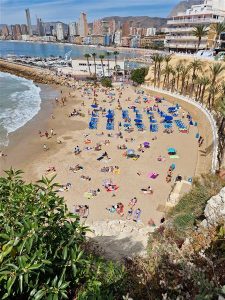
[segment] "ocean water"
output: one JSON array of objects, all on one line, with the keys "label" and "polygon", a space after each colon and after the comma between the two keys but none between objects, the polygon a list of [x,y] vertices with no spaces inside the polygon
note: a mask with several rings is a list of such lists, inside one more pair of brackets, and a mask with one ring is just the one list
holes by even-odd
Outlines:
[{"label": "ocean water", "polygon": [[33,81],[13,75],[6,73],[0,72],[0,146],[2,145],[7,146],[9,141],[8,138],[8,134],[23,126],[37,114],[40,109],[41,105],[41,100],[40,93],[41,89],[34,84]]},{"label": "ocean water", "polygon": [[[90,54],[94,52],[98,54],[105,54],[107,49],[103,48],[85,46],[81,46],[56,43],[20,42],[22,41],[0,41],[0,56],[4,57],[8,55],[20,55],[31,56],[48,57],[52,55],[55,56],[60,56],[64,57],[67,52],[71,51],[71,58],[83,58],[85,53],[90,53]],[[124,51],[120,51],[119,58],[133,57],[137,57],[139,53],[132,51],[122,50]],[[108,52],[113,52],[113,49]],[[113,54],[112,57],[113,59]]]}]

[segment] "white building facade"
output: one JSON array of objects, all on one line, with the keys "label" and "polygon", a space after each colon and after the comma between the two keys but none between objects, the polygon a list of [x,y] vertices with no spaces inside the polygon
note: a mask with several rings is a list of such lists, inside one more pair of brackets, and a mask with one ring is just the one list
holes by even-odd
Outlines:
[{"label": "white building facade", "polygon": [[64,31],[63,24],[61,23],[57,23],[56,26],[56,36],[57,40],[61,41],[64,40]]},{"label": "white building facade", "polygon": [[69,25],[69,36],[74,36],[78,35],[78,26],[76,22],[71,22]]},{"label": "white building facade", "polygon": [[168,33],[165,39],[165,47],[169,50],[187,52],[195,52],[197,48],[198,42],[198,38],[193,35],[193,30],[195,26],[201,24],[205,25],[208,30],[208,35],[202,38],[199,49],[208,49],[213,46],[214,38],[214,34],[210,29],[212,24],[221,22],[221,23],[225,21],[225,0],[205,0],[203,4],[198,5],[194,5],[184,13],[179,13],[167,21],[167,27]]},{"label": "white building facade", "polygon": [[152,36],[156,34],[156,28],[150,27],[152,28],[147,28],[146,35],[147,36]]},{"label": "white building facade", "polygon": [[[90,71],[92,75],[94,75],[95,73],[95,66],[94,62],[91,57],[89,60],[89,67],[86,59],[76,59],[72,60],[72,66],[73,70],[76,75],[90,75]],[[102,77],[103,75],[108,76],[113,76],[115,73],[115,61],[113,60],[109,60],[109,68],[108,67],[108,62],[105,58],[103,61],[103,65],[102,66],[101,60],[96,59],[96,71],[96,75]],[[117,62],[117,72],[121,74],[124,74],[125,63],[121,60],[120,60],[118,61]],[[109,69],[109,73],[108,70],[108,68]],[[90,66],[90,70],[89,69]]]}]

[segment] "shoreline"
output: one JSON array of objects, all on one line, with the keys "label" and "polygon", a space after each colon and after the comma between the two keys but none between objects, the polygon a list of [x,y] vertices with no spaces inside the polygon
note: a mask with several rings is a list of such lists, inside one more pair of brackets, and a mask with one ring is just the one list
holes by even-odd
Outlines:
[{"label": "shoreline", "polygon": [[[170,158],[166,158],[166,163],[157,162],[157,155],[167,156],[167,147],[175,146],[181,158],[175,161],[176,165],[176,174],[182,174],[185,180],[194,176],[198,158],[197,142],[195,136],[198,128],[193,128],[188,135],[181,134],[176,131],[172,136],[163,133],[162,127],[156,141],[151,141],[151,155],[141,154],[141,158],[137,162],[125,159],[117,146],[120,141],[116,138],[110,138],[110,146],[104,146],[112,159],[109,164],[121,166],[121,175],[105,174],[101,173],[100,169],[106,162],[98,162],[95,156],[101,154],[96,152],[83,151],[81,156],[75,157],[72,151],[76,145],[85,146],[84,139],[87,134],[94,143],[100,143],[103,138],[95,134],[105,130],[105,120],[100,122],[97,132],[88,130],[89,115],[85,113],[85,117],[68,118],[68,114],[75,108],[86,112],[93,99],[91,95],[85,94],[83,89],[78,88],[82,85],[92,87],[85,83],[78,83],[72,88],[59,85],[49,85],[58,90],[63,97],[67,97],[66,105],[64,106],[52,102],[52,111],[55,117],[54,119],[49,118],[51,112],[47,113],[47,109],[42,106],[41,113],[37,115],[38,123],[32,122],[33,126],[26,126],[21,131],[22,138],[16,146],[12,142],[9,156],[4,160],[13,161],[15,157],[9,157],[15,152],[17,165],[25,171],[24,180],[35,181],[46,175],[46,169],[52,166],[56,167],[57,181],[61,184],[72,183],[72,190],[62,193],[70,210],[74,211],[74,204],[89,204],[91,212],[87,222],[103,220],[118,219],[119,216],[112,215],[104,209],[109,206],[115,201],[122,201],[127,207],[129,200],[136,195],[140,206],[143,210],[143,221],[145,225],[151,217],[158,226],[160,218],[164,215],[167,198],[171,190],[171,184],[161,183],[165,181],[167,170],[172,162]],[[135,136],[136,142],[128,145],[129,148],[135,148],[145,141],[151,140],[154,134],[148,130],[142,133],[136,131],[131,135],[124,132],[125,137]],[[113,178],[120,187],[117,198],[112,198],[112,193],[105,193],[102,184],[105,177]],[[86,166],[83,174],[93,177],[91,182],[81,181],[80,177],[81,173],[75,174],[68,169],[79,163]],[[130,105],[125,98],[129,96],[133,99],[136,93],[134,87],[126,86],[123,97],[123,106]],[[99,186],[102,191],[96,199],[87,199],[84,195],[90,187],[95,190]],[[103,88],[98,88],[98,97],[103,106],[111,104]],[[142,196],[140,189],[147,186],[153,184],[154,194],[148,201],[148,196]],[[38,131],[50,130],[52,127],[57,135],[47,139],[38,135]],[[157,170],[160,174],[160,180],[150,181],[146,175],[151,171]],[[112,107],[116,112],[117,117],[115,124],[120,120],[121,112],[117,111],[116,107]],[[49,151],[43,151],[44,142],[48,145]],[[149,122],[146,115],[144,114],[145,125]],[[154,94],[150,91],[148,94],[151,99]],[[62,145],[57,143],[58,137],[62,141]],[[146,105],[138,104],[139,110]],[[112,88],[116,93],[119,88]],[[85,106],[80,105],[85,99]],[[51,178],[55,173],[48,173]],[[136,176],[140,171],[142,176]],[[194,147],[189,148],[192,142]],[[164,105],[168,106],[167,100]],[[128,186],[133,186],[132,190]]]}]

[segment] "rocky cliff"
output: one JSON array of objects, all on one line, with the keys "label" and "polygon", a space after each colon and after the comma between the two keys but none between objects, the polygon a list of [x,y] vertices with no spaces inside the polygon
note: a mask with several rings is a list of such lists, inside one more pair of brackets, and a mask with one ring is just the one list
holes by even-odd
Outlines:
[{"label": "rocky cliff", "polygon": [[169,15],[169,17],[175,16],[179,13],[184,12],[188,9],[191,8],[192,5],[200,4],[204,2],[204,0],[187,0],[183,1],[180,1],[172,10]]}]

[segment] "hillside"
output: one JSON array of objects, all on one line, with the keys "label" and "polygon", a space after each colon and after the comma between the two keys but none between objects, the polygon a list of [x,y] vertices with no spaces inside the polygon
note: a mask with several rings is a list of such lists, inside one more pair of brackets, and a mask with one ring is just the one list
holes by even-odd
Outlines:
[{"label": "hillside", "polygon": [[185,1],[180,1],[172,10],[169,15],[169,17],[175,16],[179,13],[181,12],[185,12],[187,9],[191,8],[192,5],[200,4],[204,2],[204,0],[183,0]]},{"label": "hillside", "polygon": [[119,22],[122,24],[127,21],[132,21],[134,22],[134,26],[147,27],[154,27],[158,28],[163,26],[166,25],[167,21],[167,19],[165,18],[154,17],[142,16],[132,16],[124,17],[114,16],[110,16],[102,19],[105,20],[114,19],[117,23]]}]

